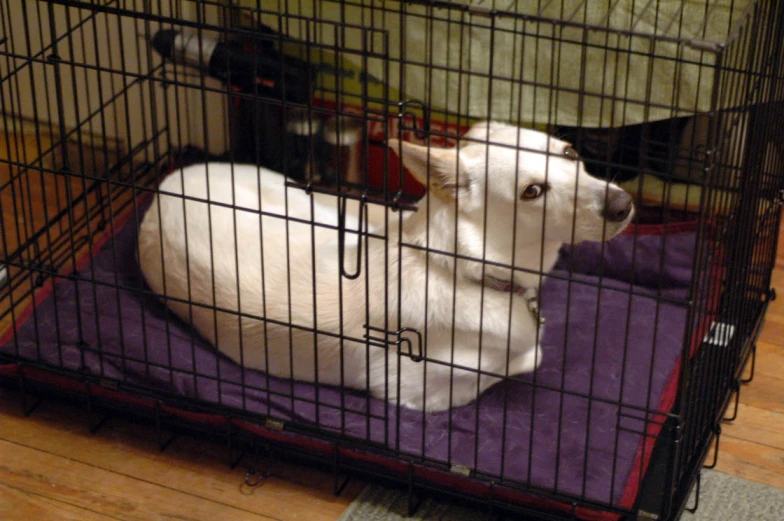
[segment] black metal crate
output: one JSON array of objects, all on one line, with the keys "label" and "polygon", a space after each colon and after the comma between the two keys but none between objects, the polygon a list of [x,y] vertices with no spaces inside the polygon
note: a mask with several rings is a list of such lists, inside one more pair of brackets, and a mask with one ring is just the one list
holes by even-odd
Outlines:
[{"label": "black metal crate", "polygon": [[[160,428],[183,424],[220,435],[233,448],[273,447],[334,468],[338,493],[343,473],[392,477],[410,490],[461,494],[494,508],[515,509],[547,518],[678,518],[726,416],[738,394],[769,302],[782,200],[782,8],[778,2],[472,2],[44,0],[0,3],[0,86],[4,131],[0,178],[0,375],[36,396],[64,388],[103,410],[130,411],[155,420]],[[179,200],[186,220],[230,218],[234,240],[214,232],[208,242],[207,290],[189,281],[186,296],[155,290],[140,268],[146,257],[136,239],[146,217],[168,199]],[[636,209],[634,225],[609,242],[578,243],[578,203],[559,203],[558,189],[575,200],[585,181],[559,184],[562,155],[604,186],[602,239],[608,238],[610,197],[617,186],[629,193]],[[472,250],[445,234],[507,237],[514,252],[525,220],[502,221],[493,205],[524,213],[529,198],[544,200],[539,243],[561,217],[572,226],[552,270],[541,252],[538,262],[520,267],[501,241]],[[533,165],[541,158],[543,180],[491,205],[491,165],[513,149]],[[535,325],[537,370],[514,373],[513,306],[520,297]],[[243,226],[258,225],[262,290],[251,290],[241,284],[240,267],[254,251],[241,255]],[[508,295],[506,342],[484,341],[486,300],[493,291]],[[394,375],[424,368],[422,401],[449,389],[446,410],[422,411],[401,399],[418,380]],[[459,294],[468,282],[480,287],[476,359],[466,354],[473,317],[460,315],[473,301]],[[260,371],[257,343],[287,345],[288,369]],[[501,143],[490,127],[465,133],[485,119],[543,133]],[[286,289],[269,294],[267,266],[286,264]],[[476,381],[473,399],[455,406],[458,374]],[[206,193],[178,173],[203,162],[206,167]],[[280,201],[262,179],[268,170],[286,174]],[[410,289],[406,263],[423,258],[421,288]],[[263,246],[265,226],[286,229],[278,249]],[[440,171],[438,161],[463,148],[485,153],[468,156]],[[401,141],[426,146],[419,162],[407,162]],[[486,369],[482,356],[506,350],[506,367]],[[460,210],[472,191],[484,193],[483,211]],[[239,327],[237,346],[216,332],[219,322]],[[469,220],[435,229],[440,210]],[[306,348],[316,353],[312,367],[296,367],[295,356]],[[452,272],[442,294],[430,289],[442,268]],[[338,360],[318,357],[321,343],[336,342]],[[451,328],[431,324],[440,305],[451,315]],[[274,315],[266,298],[287,302],[288,315]],[[364,378],[342,367],[364,355]],[[250,170],[257,172],[256,189],[234,183]],[[264,309],[242,307],[242,300],[263,293]],[[384,381],[374,397],[354,382]],[[514,185],[529,167],[512,161],[497,168],[515,168]],[[335,272],[335,298],[330,302],[323,281]],[[417,218],[428,231],[414,238],[407,230]],[[235,275],[237,284],[217,283],[216,270]],[[309,318],[292,311],[294,302],[308,301]],[[302,228],[310,260],[296,254]],[[332,306],[336,322],[323,321],[318,309]],[[236,302],[218,301],[220,291],[236,291]],[[157,185],[178,175],[182,184],[160,190]],[[318,234],[331,234],[333,242],[316,249]],[[303,301],[296,283],[312,280]],[[355,301],[363,327],[353,330]],[[214,194],[234,185],[227,201]],[[438,354],[440,345],[451,345],[451,357]],[[163,286],[168,282],[161,239]],[[258,202],[239,196],[258,190]],[[433,379],[447,368],[448,382]]]}]

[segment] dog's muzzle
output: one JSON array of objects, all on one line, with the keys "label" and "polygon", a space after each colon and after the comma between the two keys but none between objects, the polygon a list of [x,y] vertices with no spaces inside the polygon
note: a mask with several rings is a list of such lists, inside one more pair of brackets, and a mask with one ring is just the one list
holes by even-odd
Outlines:
[{"label": "dog's muzzle", "polygon": [[617,189],[608,192],[603,213],[604,218],[608,221],[613,222],[621,222],[627,219],[633,210],[633,198],[623,190]]}]

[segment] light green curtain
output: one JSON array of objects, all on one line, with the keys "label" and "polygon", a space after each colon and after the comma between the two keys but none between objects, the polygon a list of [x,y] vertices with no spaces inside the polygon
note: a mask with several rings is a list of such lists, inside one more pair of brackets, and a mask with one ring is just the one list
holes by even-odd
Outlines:
[{"label": "light green curtain", "polygon": [[[340,100],[351,105],[361,102],[361,94],[395,103],[409,99],[421,100],[431,108],[476,119],[491,119],[531,124],[594,127],[613,127],[710,111],[716,78],[717,51],[739,31],[753,6],[748,0],[657,1],[625,0],[504,1],[460,0],[452,3],[470,5],[474,10],[436,8],[381,0],[345,3],[313,0],[243,0],[242,5],[253,8],[255,19],[291,37],[326,47],[288,46],[286,52],[304,54],[319,64],[319,81],[326,91],[338,90],[348,94]],[[526,16],[487,16],[487,8]],[[586,30],[588,24],[605,30]]]}]

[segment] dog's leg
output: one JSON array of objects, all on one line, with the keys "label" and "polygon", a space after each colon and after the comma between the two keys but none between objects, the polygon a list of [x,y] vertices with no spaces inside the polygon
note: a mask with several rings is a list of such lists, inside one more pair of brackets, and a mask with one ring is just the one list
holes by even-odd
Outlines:
[{"label": "dog's leg", "polygon": [[[388,400],[393,403],[398,402],[398,375],[400,376],[399,389],[399,403],[403,406],[418,410],[439,411],[472,403],[488,388],[502,381],[502,378],[485,374],[480,375],[474,371],[450,367],[446,365],[424,362],[415,362],[406,356],[401,356],[398,364],[393,353],[385,370],[374,371],[371,380],[374,384],[371,391],[374,397]],[[541,365],[543,357],[542,348],[538,345],[534,348],[513,356],[509,362],[509,376],[532,372]],[[501,375],[505,372],[499,367],[485,368],[485,370]],[[388,382],[388,386],[381,383]]]},{"label": "dog's leg", "polygon": [[[429,412],[440,411],[470,403],[476,399],[479,380],[476,373],[426,361],[415,362],[406,356],[400,356],[398,365],[395,355],[391,354],[385,374],[377,373],[380,378],[372,378],[372,393],[374,397],[388,400],[392,403],[399,402],[401,406],[417,410],[425,410]],[[482,376],[482,384],[489,378]],[[499,380],[496,378],[487,385]],[[381,383],[388,382],[388,386]]]}]

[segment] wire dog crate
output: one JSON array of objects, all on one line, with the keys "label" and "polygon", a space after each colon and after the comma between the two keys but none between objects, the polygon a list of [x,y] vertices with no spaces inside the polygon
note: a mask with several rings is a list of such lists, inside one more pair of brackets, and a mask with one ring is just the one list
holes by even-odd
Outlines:
[{"label": "wire dog crate", "polygon": [[[678,519],[731,404],[739,392],[770,299],[782,198],[782,51],[784,8],[774,1],[683,2],[658,0],[526,2],[179,0],[0,0],[0,89],[4,126],[0,184],[0,376],[22,389],[28,412],[36,406],[29,398],[59,393],[83,399],[95,412],[127,411],[155,418],[161,428],[184,425],[223,437],[230,448],[273,450],[331,466],[338,494],[346,474],[376,475],[408,486],[411,510],[422,491],[458,494],[489,506],[552,519]],[[206,300],[198,300],[195,281],[183,298],[168,290],[164,238],[157,242],[164,290],[155,290],[138,242],[152,214],[188,244],[187,220],[226,215],[229,234],[212,238],[191,256],[208,253]],[[497,260],[488,244],[490,234],[518,241],[520,219],[498,220],[491,168],[525,169],[498,150],[543,160],[532,199],[543,200],[533,269]],[[562,185],[553,165],[575,154],[601,186],[605,208],[616,184],[635,200],[635,222],[609,241],[577,242],[579,196],[586,183],[573,170]],[[467,147],[482,151],[485,168],[477,179],[451,181],[434,185],[439,158]],[[471,234],[455,221],[441,229],[461,237],[445,244],[434,230],[437,204],[478,216],[480,255],[461,249]],[[534,328],[537,370],[514,373],[513,325],[520,315],[538,324],[540,314],[547,322]],[[240,230],[255,221],[262,272],[257,288],[241,287]],[[505,370],[483,368],[494,347],[483,340],[491,291],[507,301],[500,311]],[[572,230],[551,270],[541,258],[552,215],[565,216]],[[552,136],[539,151],[525,137],[499,144],[486,120],[539,131],[515,136]],[[268,347],[276,330],[288,360],[253,365],[266,351],[242,331],[260,327]],[[538,310],[521,309],[515,275],[488,280],[491,273],[534,275]],[[471,304],[460,295],[464,267],[480,271],[478,316],[463,317]],[[420,301],[403,302],[409,258],[423,259]],[[254,171],[256,202],[238,203],[239,172]],[[266,171],[283,172],[279,204],[267,202]],[[474,379],[472,400],[457,404],[457,374]],[[300,280],[306,280],[307,320],[293,312]],[[484,210],[458,209],[478,185],[483,190]],[[176,199],[187,222],[167,219],[160,207]],[[209,331],[220,322],[241,330],[234,342]],[[429,323],[440,305],[451,318],[451,331]],[[272,270],[286,265],[280,292],[269,290]],[[424,155],[410,163],[400,142],[419,144]],[[186,175],[204,175],[201,192],[187,193]],[[450,268],[446,289],[430,291],[442,266]],[[413,218],[425,223],[418,243],[405,233]],[[338,345],[339,361],[317,355],[322,343]],[[297,257],[295,230],[303,229],[308,260]],[[364,360],[366,375],[347,374],[354,353]],[[250,311],[240,301],[263,293],[264,307]],[[381,396],[348,383],[354,377],[368,387],[380,378]],[[189,255],[174,276],[194,281]],[[275,228],[287,230],[277,249],[266,246]],[[527,195],[511,194],[513,212],[523,212]],[[427,407],[439,391],[448,395],[447,407]],[[215,270],[232,274],[236,282],[222,286]],[[293,362],[304,351],[316,353],[304,367]],[[321,251],[315,246],[320,232],[333,238]],[[224,289],[235,296],[231,306],[217,302]],[[406,392],[422,396],[419,408],[405,401]],[[293,210],[298,200],[309,200],[304,216]],[[458,351],[475,344],[474,363]],[[333,268],[332,286],[316,276]],[[561,185],[575,202],[563,208]],[[231,197],[222,201],[214,195],[229,185]],[[445,358],[436,353],[441,343],[453,349]],[[380,372],[371,372],[370,359],[383,361]],[[424,379],[407,379],[410,371],[424,371]],[[323,307],[337,319],[320,322]],[[447,381],[427,379],[446,369]]]}]

